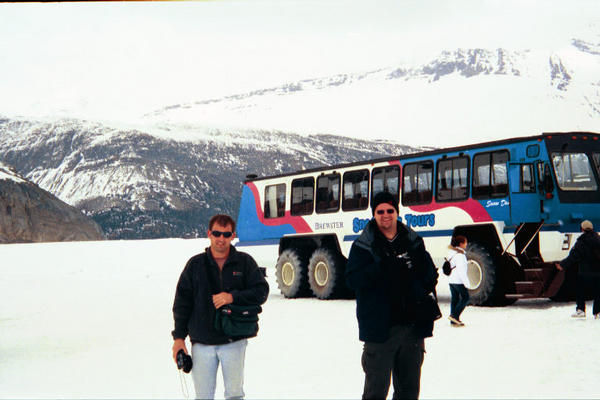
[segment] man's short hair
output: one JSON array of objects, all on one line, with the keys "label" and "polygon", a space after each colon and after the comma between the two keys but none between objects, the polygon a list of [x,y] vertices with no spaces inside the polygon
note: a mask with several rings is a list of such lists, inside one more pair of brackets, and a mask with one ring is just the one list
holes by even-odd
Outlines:
[{"label": "man's short hair", "polygon": [[211,218],[209,222],[209,230],[212,230],[213,226],[216,224],[223,226],[231,225],[233,233],[236,229],[236,224],[234,220],[229,216],[224,214],[218,214],[211,217]]}]

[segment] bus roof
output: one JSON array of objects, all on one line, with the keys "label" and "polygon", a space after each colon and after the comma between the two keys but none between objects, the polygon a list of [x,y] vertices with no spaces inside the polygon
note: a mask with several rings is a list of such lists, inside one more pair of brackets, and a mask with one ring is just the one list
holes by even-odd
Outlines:
[{"label": "bus roof", "polygon": [[579,131],[574,131],[570,132],[547,132],[540,135],[519,137],[510,138],[459,146],[425,151],[385,157],[341,164],[330,165],[292,172],[269,176],[259,177],[249,177],[243,183],[269,179],[323,171],[329,170],[333,168],[343,168],[375,163],[414,158],[453,152],[470,150],[478,148],[488,147],[514,143],[532,141],[536,140],[540,141],[550,136],[577,135],[595,135],[600,136],[599,133]]}]

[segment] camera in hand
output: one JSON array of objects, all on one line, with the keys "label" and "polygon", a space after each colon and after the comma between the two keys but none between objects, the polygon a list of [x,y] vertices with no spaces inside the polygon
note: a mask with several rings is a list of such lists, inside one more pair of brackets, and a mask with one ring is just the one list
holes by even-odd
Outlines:
[{"label": "camera in hand", "polygon": [[176,357],[177,365],[178,369],[183,369],[183,372],[188,373],[191,371],[193,365],[192,358],[192,357],[185,353],[182,348],[177,354]]}]

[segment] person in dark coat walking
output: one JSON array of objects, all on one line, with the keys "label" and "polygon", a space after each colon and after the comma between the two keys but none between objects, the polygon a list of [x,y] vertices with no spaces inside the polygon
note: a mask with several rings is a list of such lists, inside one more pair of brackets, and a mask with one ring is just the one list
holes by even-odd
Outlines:
[{"label": "person in dark coat walking", "polygon": [[575,318],[585,318],[586,314],[586,293],[589,289],[593,295],[593,314],[596,319],[600,319],[600,236],[593,230],[593,224],[588,220],[581,222],[581,234],[566,258],[555,265],[559,270],[566,269],[578,266],[578,273],[576,291],[576,312],[571,316]]},{"label": "person in dark coat walking", "polygon": [[362,358],[362,365],[365,375],[363,399],[386,399],[389,390],[390,380],[393,376],[394,399],[419,398],[421,370],[425,351],[423,338],[433,336],[433,319],[421,312],[419,307],[434,290],[437,283],[438,273],[424,245],[422,238],[398,220],[398,200],[388,192],[382,192],[373,197],[371,205],[374,218],[369,222],[360,236],[352,245],[346,269],[346,279],[348,286],[356,292],[356,310],[359,328],[359,339],[364,342]]},{"label": "person in dark coat walking", "polygon": [[230,337],[214,328],[216,310],[228,304],[247,305],[261,305],[267,300],[269,287],[262,272],[250,255],[238,251],[230,243],[235,237],[235,223],[232,218],[226,215],[215,215],[210,220],[208,234],[210,245],[205,252],[194,256],[187,263],[178,281],[173,307],[174,327],[172,334],[174,341],[172,350],[175,363],[177,353],[181,350],[188,354],[184,339],[189,335],[192,345],[192,354],[193,366],[191,371],[197,398],[204,399],[214,399],[217,370],[221,363],[226,399],[240,399],[244,397],[243,384],[244,365],[247,337]]}]

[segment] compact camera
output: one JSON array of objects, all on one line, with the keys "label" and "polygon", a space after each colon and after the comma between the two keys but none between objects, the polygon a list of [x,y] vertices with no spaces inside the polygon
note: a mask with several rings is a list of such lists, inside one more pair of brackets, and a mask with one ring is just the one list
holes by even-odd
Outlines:
[{"label": "compact camera", "polygon": [[183,369],[183,372],[188,373],[191,371],[193,365],[192,358],[192,357],[185,353],[182,348],[177,354],[176,357],[177,365],[178,369]]}]

